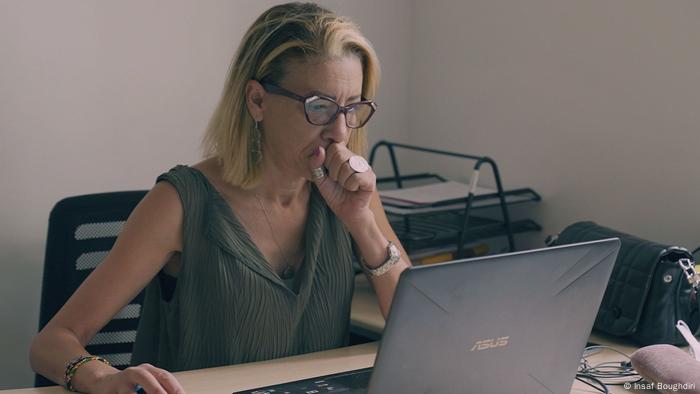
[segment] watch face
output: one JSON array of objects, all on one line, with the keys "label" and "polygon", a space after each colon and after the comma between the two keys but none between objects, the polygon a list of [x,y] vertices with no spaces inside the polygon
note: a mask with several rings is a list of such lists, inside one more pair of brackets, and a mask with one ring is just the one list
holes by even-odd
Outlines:
[{"label": "watch face", "polygon": [[400,257],[400,252],[398,248],[395,244],[391,243],[390,243],[388,247],[389,253],[389,260],[392,261],[397,261]]}]

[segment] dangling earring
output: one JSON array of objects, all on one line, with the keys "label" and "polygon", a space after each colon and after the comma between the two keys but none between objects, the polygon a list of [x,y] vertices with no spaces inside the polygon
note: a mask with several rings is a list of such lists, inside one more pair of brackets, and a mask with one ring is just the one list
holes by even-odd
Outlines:
[{"label": "dangling earring", "polygon": [[252,152],[254,156],[254,160],[256,164],[261,162],[262,158],[261,144],[261,140],[262,136],[259,127],[258,121],[255,121],[255,130],[253,131]]}]

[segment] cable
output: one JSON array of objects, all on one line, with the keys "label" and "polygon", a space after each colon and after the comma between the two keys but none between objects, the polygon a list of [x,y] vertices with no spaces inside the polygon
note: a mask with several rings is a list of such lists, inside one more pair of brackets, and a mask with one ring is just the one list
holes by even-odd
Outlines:
[{"label": "cable", "polygon": [[[626,383],[635,383],[642,380],[641,376],[634,369],[631,364],[631,359],[629,355],[612,347],[601,345],[590,346],[585,348],[582,357],[577,376],[577,380],[581,380],[578,375],[583,379],[587,379],[597,384],[601,384],[604,387],[610,385],[623,385]],[[593,365],[591,365],[587,358],[604,350],[608,350],[617,353],[627,359],[623,361],[609,361],[603,362]],[[582,382],[592,386],[589,381]],[[604,392],[598,387],[593,386],[599,391]]]},{"label": "cable", "polygon": [[[609,394],[609,392],[606,385],[599,379],[586,374],[577,373],[575,379],[595,389],[600,392],[605,394]],[[594,382],[595,384],[591,383],[587,380]]]}]

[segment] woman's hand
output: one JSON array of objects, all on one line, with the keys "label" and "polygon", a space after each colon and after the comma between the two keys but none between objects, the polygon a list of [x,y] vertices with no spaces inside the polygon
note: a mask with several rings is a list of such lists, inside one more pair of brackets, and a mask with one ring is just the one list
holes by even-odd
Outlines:
[{"label": "woman's hand", "polygon": [[140,386],[147,394],[185,394],[184,390],[172,373],[149,364],[141,364],[141,365],[130,367],[116,373],[104,375],[96,381],[94,393],[116,393],[123,394],[136,393]]},{"label": "woman's hand", "polygon": [[327,150],[322,147],[318,147],[314,155],[310,158],[309,165],[310,171],[319,168],[324,167],[328,170],[326,176],[320,179],[312,174],[311,178],[316,185],[328,205],[340,220],[349,228],[355,225],[363,225],[374,218],[369,206],[371,198],[376,186],[376,176],[371,168],[364,172],[357,172],[351,168],[348,162],[356,154],[337,142],[328,146]]}]

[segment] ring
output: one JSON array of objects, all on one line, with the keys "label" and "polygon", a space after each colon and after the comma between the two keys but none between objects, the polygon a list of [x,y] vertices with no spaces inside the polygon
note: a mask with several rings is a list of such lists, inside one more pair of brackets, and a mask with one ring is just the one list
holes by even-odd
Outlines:
[{"label": "ring", "polygon": [[354,172],[359,173],[363,173],[368,171],[370,167],[366,160],[362,157],[357,155],[351,157],[348,161],[348,163],[350,167]]},{"label": "ring", "polygon": [[323,166],[320,167],[316,168],[315,168],[311,170],[311,174],[314,180],[320,180],[324,178],[326,174],[325,175],[325,170]]},{"label": "ring", "polygon": [[142,386],[137,384],[134,388],[134,391],[138,394],[144,394],[145,392],[145,391]]}]

